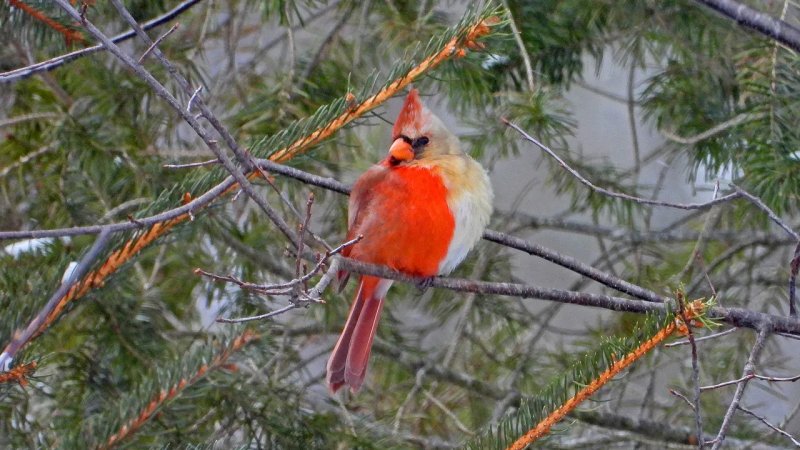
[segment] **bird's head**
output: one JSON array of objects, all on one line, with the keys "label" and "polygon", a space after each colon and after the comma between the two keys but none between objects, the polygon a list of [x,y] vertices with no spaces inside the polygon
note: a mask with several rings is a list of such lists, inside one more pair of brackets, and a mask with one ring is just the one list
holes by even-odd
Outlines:
[{"label": "bird's head", "polygon": [[406,98],[392,131],[392,142],[387,159],[388,163],[393,166],[414,161],[423,160],[444,155],[460,154],[461,152],[458,140],[444,125],[441,120],[423,105],[416,89],[412,89]]}]

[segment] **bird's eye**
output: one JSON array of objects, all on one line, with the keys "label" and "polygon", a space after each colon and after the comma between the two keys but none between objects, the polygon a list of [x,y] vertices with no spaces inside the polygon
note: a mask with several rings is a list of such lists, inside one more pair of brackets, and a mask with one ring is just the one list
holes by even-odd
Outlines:
[{"label": "bird's eye", "polygon": [[428,144],[430,142],[429,141],[428,137],[424,136],[423,136],[413,140],[411,144],[414,149],[418,149]]}]

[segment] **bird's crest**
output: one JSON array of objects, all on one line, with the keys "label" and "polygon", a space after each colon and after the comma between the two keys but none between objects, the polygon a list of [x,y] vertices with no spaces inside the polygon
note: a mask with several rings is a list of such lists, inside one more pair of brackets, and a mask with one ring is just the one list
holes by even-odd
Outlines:
[{"label": "bird's crest", "polygon": [[394,125],[391,138],[395,139],[401,135],[412,137],[417,134],[411,131],[421,131],[427,110],[420,99],[417,89],[413,88],[407,96],[397,119]]}]

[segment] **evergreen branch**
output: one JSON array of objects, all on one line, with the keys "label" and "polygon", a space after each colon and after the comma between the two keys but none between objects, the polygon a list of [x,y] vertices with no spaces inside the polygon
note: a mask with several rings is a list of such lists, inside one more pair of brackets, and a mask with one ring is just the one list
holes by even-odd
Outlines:
[{"label": "evergreen branch", "polygon": [[[16,335],[0,355],[0,371],[7,367],[16,355],[22,348],[49,328],[61,314],[69,303],[82,297],[93,288],[102,286],[107,278],[133,257],[167,231],[182,221],[183,216],[177,218],[158,223],[127,242],[119,249],[111,253],[98,268],[90,272],[78,282],[74,284],[63,283],[40,313],[26,326],[25,331]],[[92,262],[102,248],[97,247],[98,243],[105,244],[110,233],[105,229],[86,256],[94,256],[90,260],[85,257],[83,261]],[[70,277],[74,279],[84,275],[77,268]],[[188,217],[188,213],[183,214]]]},{"label": "evergreen branch", "polygon": [[76,30],[71,29],[47,16],[39,10],[19,0],[9,0],[10,6],[20,9],[35,19],[43,23],[64,36],[66,46],[71,46],[73,42],[85,43],[86,41],[82,33]]},{"label": "evergreen branch", "polygon": [[[90,289],[85,282],[78,282],[84,275],[98,257],[109,241],[110,233],[104,231],[96,238],[94,243],[67,278],[61,284],[48,301],[44,307],[22,332],[16,334],[0,355],[0,371],[8,370],[15,356],[21,348],[38,335],[50,325],[60,313],[71,299],[75,297],[76,293]],[[84,279],[92,280],[91,273]]]},{"label": "evergreen branch", "polygon": [[23,386],[24,386],[28,383],[27,379],[33,374],[37,366],[37,361],[31,361],[31,362],[20,364],[5,372],[0,372],[0,384],[16,382]]},{"label": "evergreen branch", "polygon": [[551,428],[565,417],[578,406],[625,369],[648,353],[676,331],[686,327],[687,321],[700,316],[704,310],[704,304],[698,300],[687,306],[681,321],[671,320],[651,336],[642,342],[625,355],[622,359],[617,359],[612,352],[612,364],[560,406],[549,414],[526,433],[511,444],[507,449],[511,450],[521,450],[550,432]]},{"label": "evergreen branch", "polygon": [[733,0],[694,0],[698,3],[701,3],[734,21],[738,24],[744,27],[755,31],[767,37],[783,44],[796,51],[800,51],[800,29],[786,22],[756,10],[746,5]]},{"label": "evergreen branch", "polygon": [[[13,83],[27,78],[38,73],[50,71],[70,62],[105,49],[102,43],[94,46],[88,47],[58,56],[51,59],[6,72],[0,74],[0,84],[9,83]],[[174,8],[167,12],[142,24],[143,29],[148,30],[159,26],[177,17],[202,0],[185,0]],[[135,36],[134,30],[130,30],[121,33],[111,39],[115,43],[123,42]]]},{"label": "evergreen branch", "polygon": [[[192,218],[192,209],[204,206],[220,196],[243,184],[250,184],[245,179],[257,176],[257,171],[252,172],[243,179],[239,170],[231,165],[228,169],[236,182],[229,178],[217,185],[197,199],[203,198],[202,202],[194,201],[182,207],[163,213],[168,218],[162,222],[154,216],[130,223],[71,228],[44,232],[0,232],[0,239],[18,238],[35,235],[40,237],[123,231],[146,225],[150,227],[146,232],[124,243],[120,249],[112,253],[98,269],[90,274],[60,299],[53,310],[41,324],[31,338],[15,345],[14,354],[21,348],[51,325],[68,303],[83,296],[94,287],[102,286],[104,280],[151,243],[168,232],[176,225]],[[454,54],[461,57],[464,53],[464,47],[474,48],[480,45],[474,40],[490,31],[489,26],[498,22],[489,20],[485,12],[477,15],[478,19],[467,27],[460,25],[456,28],[455,35],[466,29],[465,37],[461,39],[453,38],[432,58],[427,58],[358,106],[335,117],[327,124],[309,135],[303,136],[282,150],[281,160],[286,161],[299,152],[322,141],[356,118],[384,102],[413,80]],[[218,150],[216,143],[207,138],[195,119],[176,104],[176,100],[153,77],[102,34],[91,22],[86,21],[86,26],[108,49],[132,68],[190,124],[213,150]],[[58,1],[62,8],[74,17],[78,14],[67,2]],[[230,162],[224,154],[218,153],[217,157],[222,161]],[[156,46],[153,50],[157,57],[160,53]],[[321,108],[317,113],[324,113],[326,108]],[[228,142],[229,146],[236,147],[234,142]],[[256,195],[255,201],[261,206]],[[293,233],[286,233],[291,237]]]},{"label": "evergreen branch", "polygon": [[[482,396],[489,400],[501,401],[506,398],[510,399],[510,404],[518,404],[522,398],[522,394],[517,391],[503,388],[472,377],[466,374],[442,366],[440,362],[412,357],[395,347],[377,339],[374,343],[374,351],[391,359],[412,372],[416,372],[422,369],[427,369],[426,374],[438,380],[458,386],[469,392]],[[609,429],[624,430],[667,442],[680,444],[697,445],[697,438],[693,430],[686,428],[669,426],[662,421],[649,420],[644,418],[632,418],[614,413],[582,410],[572,410],[568,416],[588,424]],[[292,335],[303,335],[320,332],[322,330],[301,328],[287,331]],[[732,444],[744,447],[747,443],[736,440],[729,440]]]},{"label": "evergreen branch", "polygon": [[259,335],[249,330],[245,330],[232,340],[230,344],[217,354],[206,364],[201,365],[191,377],[182,378],[168,389],[162,389],[159,393],[152,397],[150,402],[133,418],[124,424],[101,445],[97,449],[105,450],[113,448],[122,441],[135,433],[152,418],[165,403],[176,398],[187,388],[193,385],[211,371],[223,366],[231,355],[238,351],[251,341],[258,339]]},{"label": "evergreen branch", "polygon": [[354,104],[355,98],[352,94],[346,99],[350,104],[346,110],[332,121],[303,138],[284,148],[279,150],[270,156],[271,161],[284,162],[306,149],[319,142],[326,139],[350,122],[375,108],[386,101],[427,71],[431,70],[452,56],[464,56],[467,48],[480,48],[477,39],[491,32],[490,27],[499,23],[499,19],[495,18],[484,19],[466,29],[463,37],[453,37],[436,53],[427,57],[401,77],[396,79],[370,97],[358,104]]}]

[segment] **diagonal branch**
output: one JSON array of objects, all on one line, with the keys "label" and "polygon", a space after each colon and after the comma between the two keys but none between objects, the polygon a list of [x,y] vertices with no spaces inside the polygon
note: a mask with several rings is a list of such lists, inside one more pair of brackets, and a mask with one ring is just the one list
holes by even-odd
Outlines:
[{"label": "diagonal branch", "polygon": [[9,370],[11,362],[18,351],[30,340],[56,318],[67,303],[63,299],[68,298],[70,294],[81,290],[82,283],[78,282],[86,273],[91,266],[100,255],[110,239],[110,232],[104,231],[97,237],[89,250],[82,258],[75,268],[53,294],[45,306],[20,334],[18,332],[0,355],[0,373]]},{"label": "diagonal branch", "polygon": [[187,388],[193,385],[211,371],[223,366],[230,357],[250,342],[260,337],[250,330],[246,330],[236,337],[207,363],[200,366],[191,377],[182,379],[168,389],[163,389],[151,399],[149,403],[139,412],[137,416],[127,422],[115,433],[109,437],[98,449],[111,449],[136,432],[151,419],[155,416],[159,409],[167,402],[176,398]]},{"label": "diagonal branch", "polygon": [[733,0],[694,0],[698,3],[701,3],[734,21],[741,26],[755,31],[767,37],[783,44],[796,51],[800,51],[800,29],[786,22],[756,10],[746,5]]},{"label": "diagonal branch", "polygon": [[533,143],[558,162],[558,164],[566,170],[579,181],[592,190],[607,196],[620,199],[627,200],[642,204],[668,207],[685,210],[706,209],[710,208],[715,205],[728,202],[741,196],[741,193],[735,192],[704,203],[681,204],[643,198],[637,197],[622,193],[613,192],[601,187],[595,185],[570,166],[552,150],[535,138],[531,136],[515,124],[505,119],[501,119],[505,124],[519,133],[526,140]]},{"label": "diagonal branch", "polygon": [[[94,46],[88,47],[55,57],[48,60],[6,72],[0,74],[0,84],[8,84],[20,81],[41,72],[51,71],[65,64],[105,49],[102,43]],[[202,0],[186,0],[181,3],[171,10],[143,24],[142,27],[147,30],[157,27],[177,17]],[[129,39],[135,36],[135,32],[131,29],[112,38],[113,43],[119,43]]]},{"label": "diagonal branch", "polygon": [[[648,339],[643,342],[632,351],[612,364],[591,382],[564,403],[513,443],[507,450],[523,450],[541,437],[549,433],[550,429],[578,406],[625,369],[657,346],[676,331],[689,326],[688,322],[702,314],[704,307],[700,301],[696,301],[686,306],[686,310],[682,312],[683,322],[673,320]],[[699,432],[702,438],[702,428]]]}]

